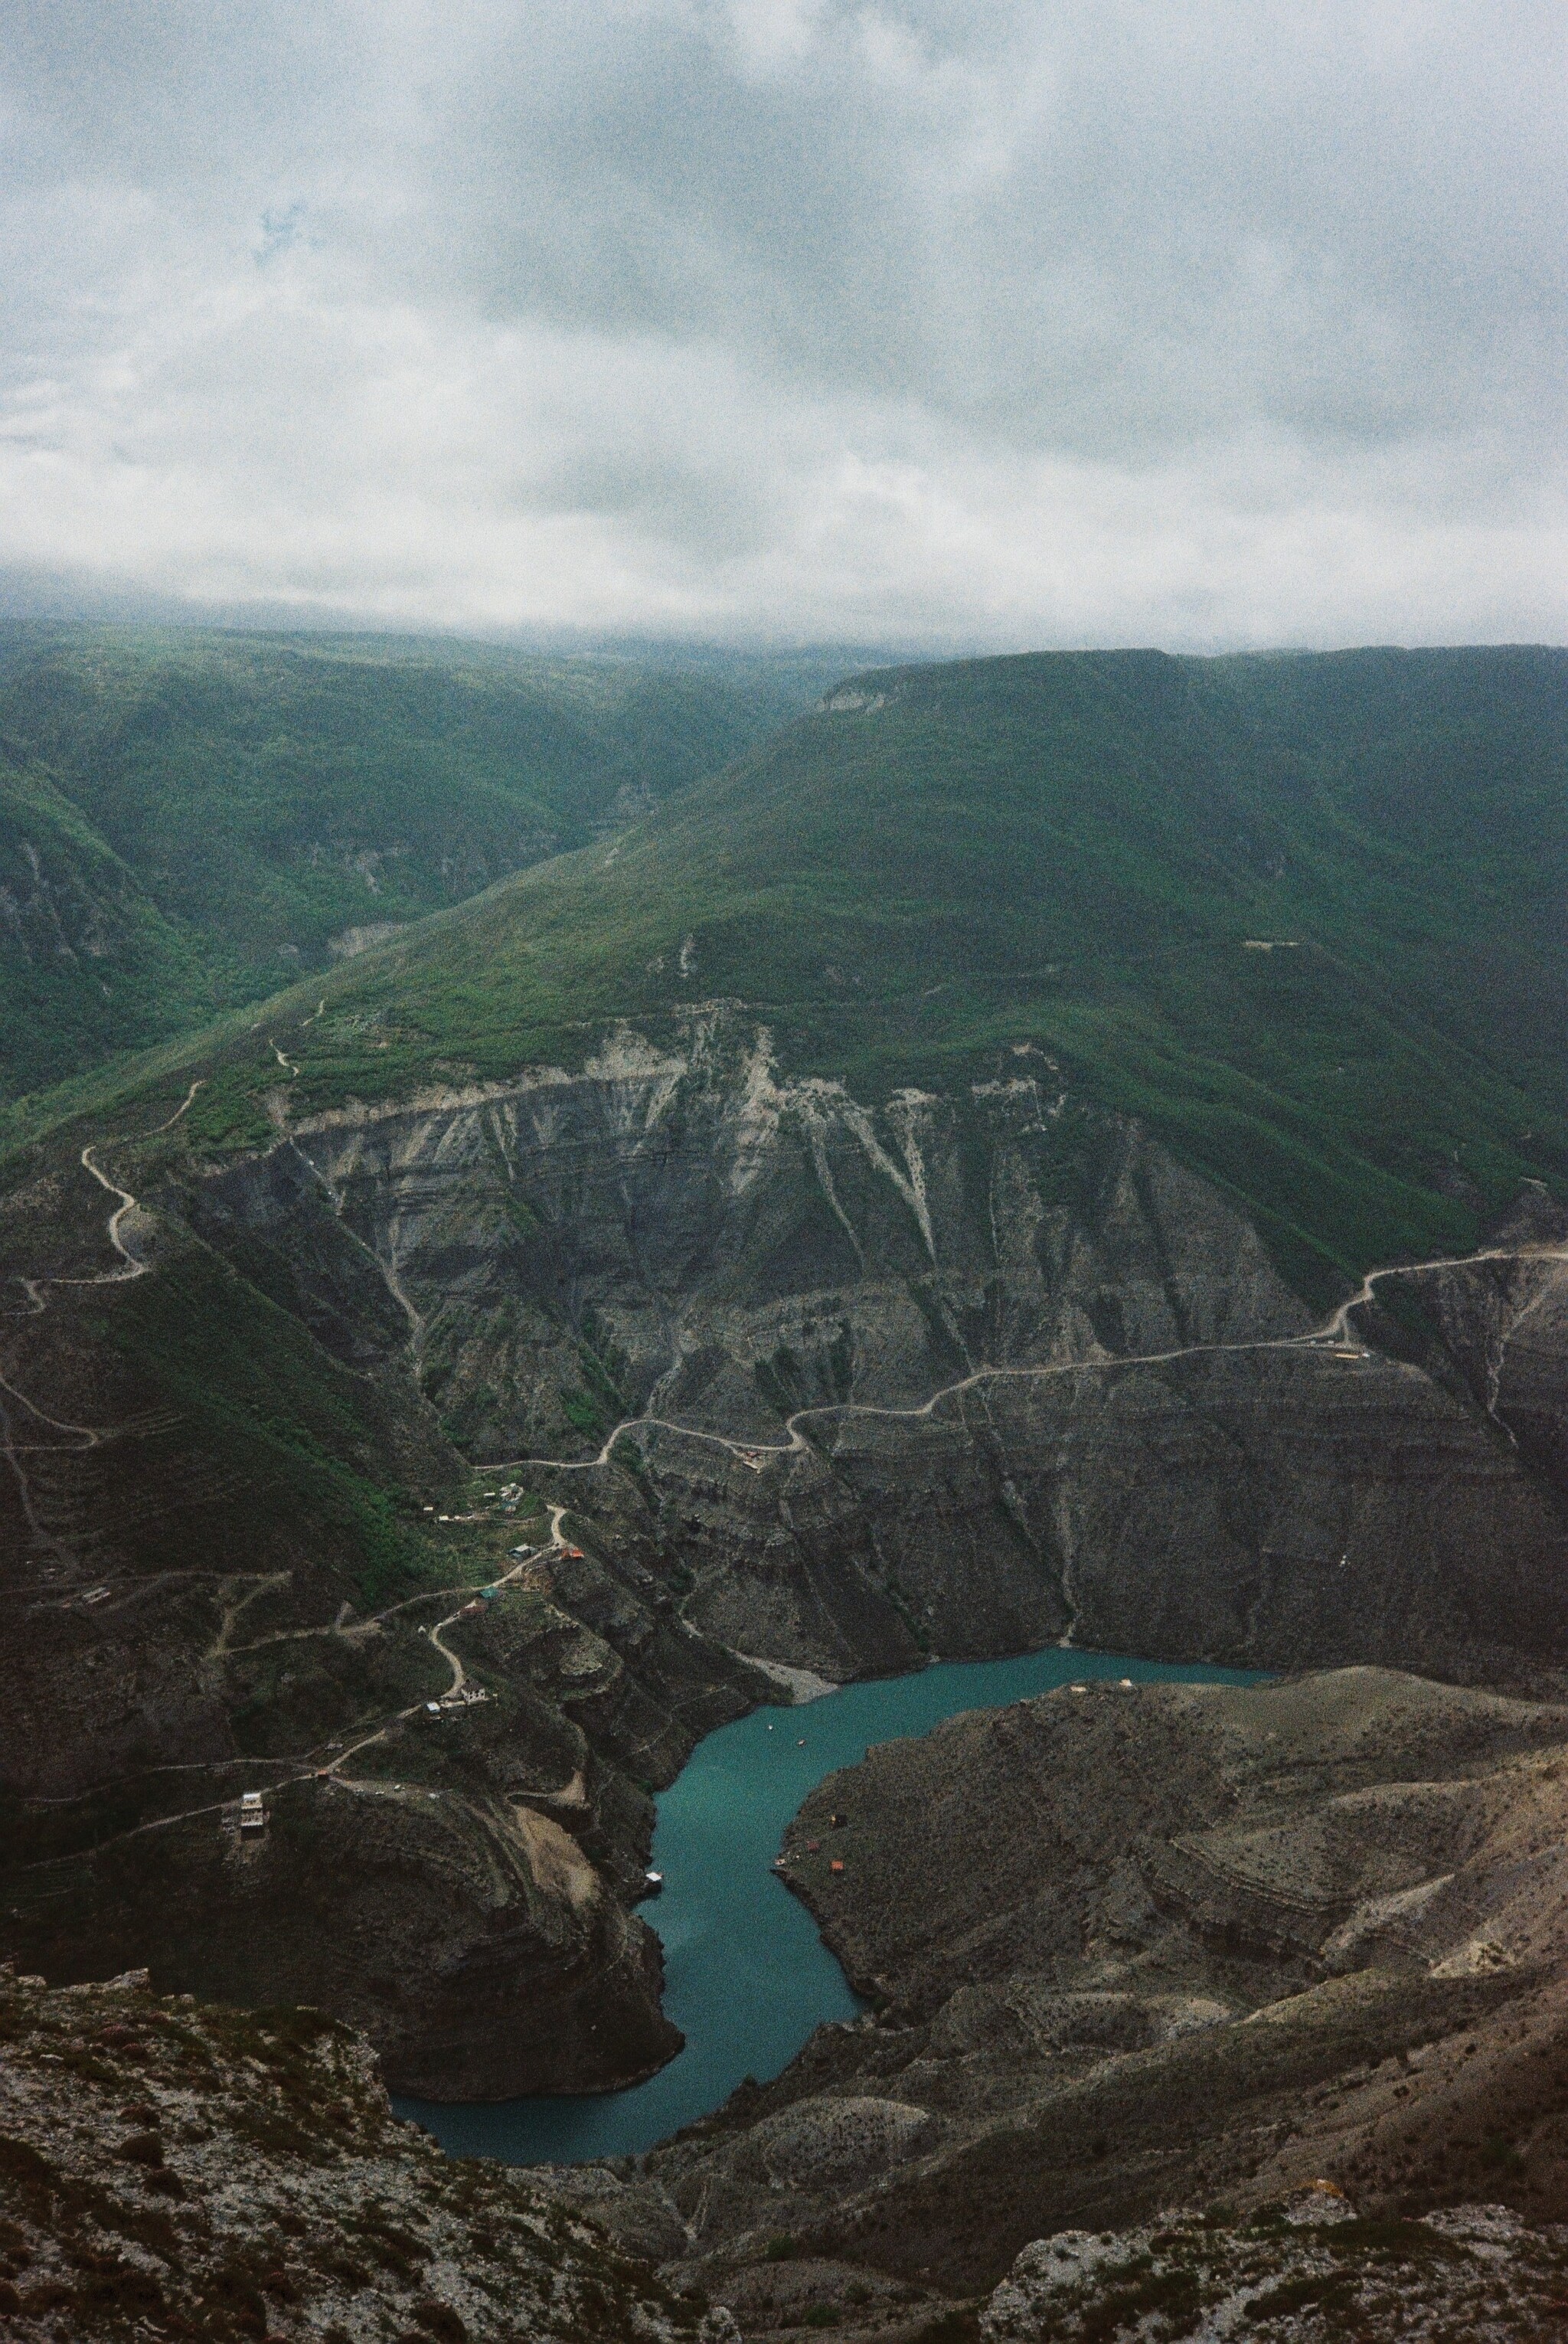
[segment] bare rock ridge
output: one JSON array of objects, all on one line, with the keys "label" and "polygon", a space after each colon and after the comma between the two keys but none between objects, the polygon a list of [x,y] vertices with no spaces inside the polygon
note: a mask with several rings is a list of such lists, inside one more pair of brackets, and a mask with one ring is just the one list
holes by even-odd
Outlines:
[{"label": "bare rock ridge", "polygon": [[[634,2179],[582,2167],[556,2177],[560,2193],[628,2237],[678,2218],[689,2239],[665,2269],[731,2306],[748,2337],[831,2318],[851,2334],[881,2334],[904,2288],[971,2298],[1000,2286],[984,2325],[988,2338],[1107,2337],[1164,2307],[1185,2313],[1241,2289],[1247,2262],[1280,2285],[1318,2268],[1282,2251],[1282,2209],[1323,2181],[1364,2226],[1343,2238],[1332,2301],[1355,2296],[1360,2268],[1414,2261],[1423,2280],[1446,2251],[1408,2227],[1438,2208],[1503,2199],[1515,2209],[1496,2236],[1562,2222],[1568,2212],[1568,1986],[1561,1920],[1568,1882],[1568,1709],[1360,1668],[1253,1688],[1093,1685],[956,1719],[919,1740],[886,1743],[813,1792],[787,1836],[789,1879],[874,2006],[863,2020],[821,2029],[785,2072],[645,2157]],[[1535,2237],[1532,2300],[1560,2288],[1568,2237]],[[1447,2258],[1484,2295],[1486,2255]],[[1121,2240],[1110,2233],[1162,2228],[1181,2211],[1182,2236]],[[1069,2234],[1061,2271],[1034,2241]],[[1170,2284],[1136,2297],[1160,2258]]]},{"label": "bare rock ridge", "polygon": [[1501,2204],[1458,2206],[1415,2219],[1367,2218],[1336,2186],[1321,2181],[1286,2196],[1243,2224],[1191,2215],[1123,2234],[1070,2232],[1031,2244],[982,2309],[978,2327],[984,2344],[1089,2344],[1109,2332],[1181,2332],[1203,2344],[1259,2331],[1294,2344],[1342,2335],[1398,2335],[1414,2344],[1441,2344],[1461,2336],[1473,2344],[1532,2344],[1561,2321],[1568,2235],[1561,2225],[1534,2229]]},{"label": "bare rock ridge", "polygon": [[[1249,1222],[1130,1123],[1078,1103],[1040,1051],[1020,1046],[963,1090],[859,1101],[844,1085],[789,1076],[756,1022],[718,1003],[660,1041],[619,1028],[585,1066],[287,1124],[273,1145],[219,1169],[185,1149],[177,1097],[143,1137],[95,1134],[78,1163],[51,1160],[3,1200],[0,1248],[15,1309],[0,1323],[0,1565],[14,1635],[0,1761],[15,1818],[0,1877],[0,1927],[26,1967],[70,1980],[147,1962],[160,1988],[321,2005],[367,2031],[398,2087],[461,2097],[618,2086],[670,2056],[654,1940],[636,1915],[652,1806],[701,1733],[779,1690],[742,1656],[839,1678],[1057,1641],[1282,1668],[1362,1660],[1543,1690],[1568,1654],[1567,1440],[1562,1420],[1568,1269],[1543,1201],[1482,1261],[1403,1274],[1331,1319],[1290,1291]],[[241,1791],[263,1790],[271,1821],[258,1846],[230,1828]],[[483,1702],[440,1710],[460,1675]]]}]

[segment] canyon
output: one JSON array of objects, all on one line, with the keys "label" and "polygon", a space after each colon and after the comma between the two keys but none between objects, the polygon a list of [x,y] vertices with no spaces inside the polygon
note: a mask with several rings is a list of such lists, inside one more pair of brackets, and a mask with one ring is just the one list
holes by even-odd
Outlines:
[{"label": "canyon", "polygon": [[[655,1789],[711,1726],[784,1691],[752,1661],[842,1679],[1058,1641],[1275,1670],[1367,1660],[1524,1691],[1544,1688],[1564,1654],[1560,1223],[1531,1191],[1481,1258],[1380,1278],[1353,1309],[1315,1314],[1287,1287],[1246,1217],[1130,1120],[1079,1102],[1040,1051],[1011,1049],[963,1096],[901,1091],[873,1107],[839,1085],[781,1073],[757,1023],[718,1004],[660,1040],[623,1026],[584,1067],[390,1107],[287,1116],[271,1144],[215,1170],[183,1147],[176,1112],[6,1199],[7,1261],[38,1306],[7,1322],[5,1394],[15,1496],[13,1693],[3,1740],[18,1817],[4,1896],[17,1952],[48,1975],[99,1975],[141,1952],[163,1985],[243,2000],[317,2000],[367,2028],[400,2088],[457,2098],[625,2082],[668,2056],[654,1942],[636,1915]],[[461,1606],[418,1590],[369,1602],[308,1510],[270,1496],[261,1451],[213,1454],[213,1425],[169,1379],[177,1340],[225,1308],[268,1346],[274,1403],[307,1361],[319,1430],[428,1517],[509,1476],[556,1524],[523,1584],[500,1508],[478,1505],[473,1567],[508,1582],[440,1634],[494,1699],[427,1728],[422,1708],[449,1680],[428,1630]],[[266,1852],[237,1849],[222,1819],[242,1786],[268,1793]],[[106,1186],[126,1260],[106,1267]]]},{"label": "canyon", "polygon": [[[1558,1066],[1563,659],[1554,653],[1368,653],[1296,662],[1062,654],[858,678],[733,765],[450,911],[410,920],[226,1024],[10,1107],[0,1178],[0,1566],[9,1696],[0,1714],[0,1954],[65,1995],[142,1969],[158,2006],[308,2010],[355,2030],[392,2088],[434,2101],[618,2090],[676,2052],[646,1898],[655,1800],[707,1733],[799,1691],[1055,1647],[1270,1673],[1270,1686],[1077,1684],[878,1749],[816,1789],[787,1834],[782,1866],[868,2007],[645,2157],[535,2171],[527,2187],[661,2274],[643,2324],[712,2297],[716,2336],[835,2325],[849,2339],[1113,2333],[1112,2300],[1226,2323],[1259,2288],[1358,2287],[1356,2256],[1447,2272],[1473,2313],[1493,2248],[1542,2293],[1563,2205],[1557,1791],[1568,1735],[1568,1145]],[[1340,2245],[1304,2237],[1332,2198]]]}]

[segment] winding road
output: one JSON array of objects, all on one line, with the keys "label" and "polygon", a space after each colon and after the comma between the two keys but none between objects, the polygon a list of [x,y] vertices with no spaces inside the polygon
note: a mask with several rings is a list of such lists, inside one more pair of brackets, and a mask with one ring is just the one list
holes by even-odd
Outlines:
[{"label": "winding road", "polygon": [[[1110,1372],[1131,1367],[1163,1365],[1199,1356],[1235,1355],[1263,1351],[1321,1350],[1357,1341],[1349,1326],[1352,1314],[1373,1301],[1377,1286],[1384,1280],[1504,1261],[1568,1262],[1568,1244],[1482,1248],[1471,1254],[1377,1268],[1366,1273],[1360,1287],[1322,1325],[1300,1335],[1181,1346],[1160,1351],[1028,1366],[987,1366],[935,1390],[923,1403],[902,1406],[849,1401],[818,1403],[797,1410],[784,1420],[785,1441],[774,1443],[732,1437],[650,1414],[629,1417],[617,1424],[595,1457],[573,1460],[518,1457],[477,1465],[475,1470],[485,1474],[531,1469],[561,1472],[594,1471],[608,1466],[618,1440],[646,1428],[721,1447],[758,1472],[769,1460],[799,1453],[811,1445],[799,1428],[809,1419],[862,1417],[907,1421],[930,1419],[942,1402],[989,1382],[1010,1379],[1026,1380]],[[1507,1433],[1508,1430],[1495,1415],[1495,1389],[1489,1411]],[[1533,1309],[1541,1298],[1536,1297],[1525,1308]]]},{"label": "winding road", "polygon": [[[246,1761],[231,1758],[205,1762],[186,1762],[177,1772],[229,1771],[238,1763],[294,1766],[263,1786],[270,1794],[304,1782],[335,1782],[346,1789],[380,1794],[391,1786],[379,1782],[359,1782],[340,1773],[357,1754],[385,1740],[394,1728],[424,1713],[432,1696],[425,1695],[387,1716],[334,1755],[316,1751],[300,1753],[294,1759]],[[466,1601],[424,1632],[452,1672],[447,1695],[464,1691],[468,1678],[461,1658],[443,1640],[443,1633],[462,1617],[476,1595],[472,1584],[427,1591],[347,1626],[340,1612],[337,1621],[317,1628],[283,1632],[248,1646],[223,1648],[249,1652],[267,1643],[320,1635],[360,1636],[376,1629],[386,1620],[419,1603],[461,1594]],[[222,1814],[236,1803],[225,1797],[156,1817],[96,1842],[93,1846],[16,1867],[22,1873],[45,1873],[91,1858],[106,1848],[206,1816]],[[511,1569],[487,1583],[499,1589],[538,1567],[541,1548],[518,1560]],[[549,1548],[563,1551],[567,1543],[561,1527],[568,1508],[551,1504]],[[37,1800],[25,1804],[54,1804],[62,1803]]]},{"label": "winding road", "polygon": [[[106,1234],[124,1268],[85,1276],[45,1276],[18,1279],[30,1307],[25,1312],[5,1314],[14,1317],[39,1316],[48,1308],[43,1289],[52,1286],[93,1287],[127,1283],[147,1274],[148,1265],[129,1250],[121,1233],[121,1221],[136,1207],[136,1197],[108,1177],[93,1159],[96,1147],[111,1143],[95,1142],[82,1147],[79,1161],[98,1185],[117,1200],[106,1224]],[[0,1450],[16,1481],[24,1515],[35,1538],[55,1547],[60,1543],[39,1520],[25,1467],[21,1460],[24,1455],[57,1450],[60,1443],[20,1442],[9,1411],[0,1405]],[[0,1389],[45,1426],[70,1436],[85,1452],[128,1427],[93,1427],[57,1419],[1,1374]],[[186,1114],[206,1077],[193,1082],[180,1105],[166,1121],[137,1138],[151,1138],[167,1131]]]}]

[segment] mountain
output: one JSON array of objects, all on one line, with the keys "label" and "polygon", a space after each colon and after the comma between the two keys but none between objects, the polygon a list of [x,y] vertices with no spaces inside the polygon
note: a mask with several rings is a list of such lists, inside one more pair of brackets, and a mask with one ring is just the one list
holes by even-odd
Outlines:
[{"label": "mountain", "polygon": [[[0,1914],[28,1967],[80,1977],[147,1960],[159,1985],[226,1999],[314,2002],[365,2028],[405,2087],[460,2097],[618,2083],[668,2056],[655,1945],[637,1914],[651,1806],[699,1735],[769,1693],[769,1667],[842,1678],[1057,1641],[1277,1670],[1368,1664],[1554,1698],[1568,1670],[1568,1232],[1562,1066],[1563,654],[1503,650],[1208,662],[1060,654],[869,674],[628,827],[436,914],[209,1031],[16,1110],[0,1192],[4,1584],[23,1622],[0,1738],[9,1821]],[[224,1815],[251,1786],[269,1801],[266,1864],[236,1868]]]},{"label": "mountain", "polygon": [[[1051,655],[885,672],[837,688],[821,706],[604,849],[580,854],[347,976],[297,1052],[299,1108],[395,1096],[434,1075],[503,1080],[530,1060],[580,1066],[608,1019],[667,1020],[685,1003],[725,997],[768,1023],[791,1071],[843,1078],[869,1099],[911,1085],[938,1088],[1020,1042],[1053,1055],[1076,1089],[1140,1118],[1256,1217],[1293,1281],[1313,1292],[1390,1253],[1459,1247],[1530,1177],[1560,1184],[1568,1165],[1568,1102],[1554,1040],[1566,1006],[1568,653],[1509,650],[1197,661],[1147,654]],[[256,1046],[212,1084],[194,1127],[221,1144],[259,1137],[276,1062]]]},{"label": "mountain", "polygon": [[448,642],[95,629],[32,630],[0,640],[0,1095],[40,1087],[113,1054],[208,1023],[216,1010],[266,995],[298,972],[327,967],[383,932],[474,893],[509,871],[617,830],[674,790],[717,768],[799,707],[832,675],[821,660],[701,660],[671,652],[550,658]]}]

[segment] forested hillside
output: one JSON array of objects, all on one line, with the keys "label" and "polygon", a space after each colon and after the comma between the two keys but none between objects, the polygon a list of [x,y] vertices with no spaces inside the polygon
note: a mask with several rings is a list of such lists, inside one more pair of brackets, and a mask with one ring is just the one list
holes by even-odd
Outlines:
[{"label": "forested hillside", "polygon": [[717,769],[813,698],[825,679],[820,663],[668,656],[544,658],[487,647],[393,641],[32,627],[0,642],[0,1096],[37,1088],[116,1052],[165,1038],[354,952],[377,932],[461,900],[510,872],[623,827],[673,790]]}]

